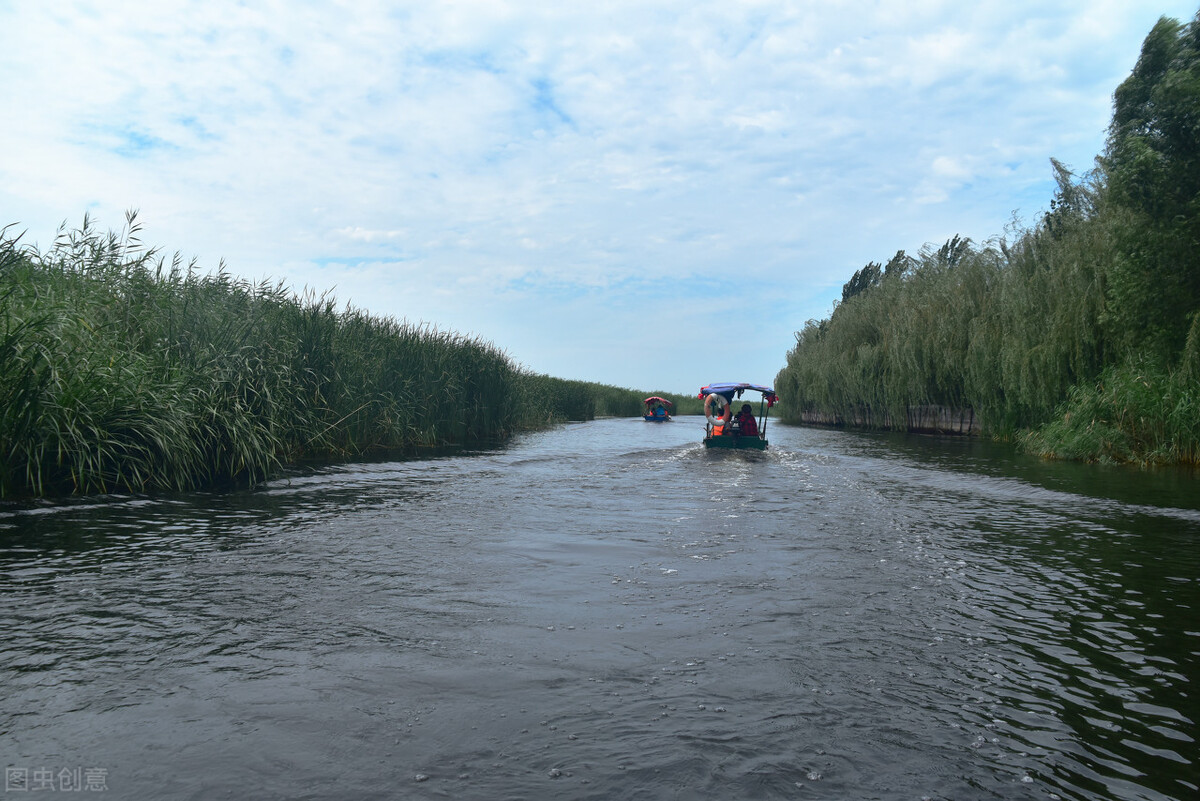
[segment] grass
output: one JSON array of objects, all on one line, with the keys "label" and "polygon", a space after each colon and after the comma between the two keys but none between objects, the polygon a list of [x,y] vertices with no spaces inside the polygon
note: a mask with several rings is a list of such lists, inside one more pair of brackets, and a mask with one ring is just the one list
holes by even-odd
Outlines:
[{"label": "grass", "polygon": [[1181,371],[1168,371],[1157,365],[1119,365],[1105,370],[1097,381],[1072,388],[1067,401],[1059,409],[1055,420],[1043,427],[1022,434],[1021,442],[1026,449],[1048,458],[1106,462],[1134,462],[1143,464],[1200,463],[1200,393],[1196,383]]},{"label": "grass", "polygon": [[299,461],[343,460],[376,453],[501,441],[517,431],[599,416],[640,416],[645,392],[536,374],[513,364],[502,350],[482,340],[340,306],[330,294],[291,293],[283,285],[235,279],[222,264],[211,274],[142,246],[135,213],[129,213],[121,233],[100,233],[86,216],[81,228],[61,232],[47,253],[24,247],[4,228],[0,238],[0,498],[92,493],[169,491],[255,483]]}]

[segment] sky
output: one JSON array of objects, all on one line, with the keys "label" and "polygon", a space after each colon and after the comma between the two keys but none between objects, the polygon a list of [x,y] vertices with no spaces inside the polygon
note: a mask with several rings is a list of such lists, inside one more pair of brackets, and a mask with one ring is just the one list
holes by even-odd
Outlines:
[{"label": "sky", "polygon": [[341,304],[491,343],[531,372],[643,390],[693,394],[708,382],[739,381],[772,385],[806,320],[827,318],[856,269],[962,235],[983,243],[1038,218],[1053,196],[1052,157],[1082,174],[1103,151],[1114,91],[1135,65],[1142,41],[1161,15],[1191,21],[1197,0],[718,0],[571,0],[101,1],[0,0],[0,225],[44,253],[61,227],[78,228],[86,214],[101,230],[121,230],[127,210],[137,210],[143,242],[212,270],[333,294]]}]

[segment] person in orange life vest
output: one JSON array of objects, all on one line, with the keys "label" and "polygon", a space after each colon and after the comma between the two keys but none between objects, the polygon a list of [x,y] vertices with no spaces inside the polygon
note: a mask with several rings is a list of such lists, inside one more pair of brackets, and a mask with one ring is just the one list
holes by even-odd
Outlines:
[{"label": "person in orange life vest", "polygon": [[732,409],[731,405],[726,405],[723,409],[720,419],[720,425],[713,425],[713,436],[720,436],[732,433],[730,424],[731,420],[731,413]]},{"label": "person in orange life vest", "polygon": [[747,403],[743,405],[736,417],[739,428],[740,435],[745,436],[758,436],[759,433],[756,420],[751,405]]}]

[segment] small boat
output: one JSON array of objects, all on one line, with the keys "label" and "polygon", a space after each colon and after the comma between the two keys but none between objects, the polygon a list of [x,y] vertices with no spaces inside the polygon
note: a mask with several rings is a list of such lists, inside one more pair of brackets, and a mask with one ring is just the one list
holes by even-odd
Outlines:
[{"label": "small boat", "polygon": [[[765,450],[768,444],[766,437],[766,427],[769,410],[779,399],[772,388],[748,383],[715,383],[701,388],[698,397],[704,400],[704,412],[706,420],[706,433],[704,441],[705,448],[742,449]],[[750,403],[743,403],[735,414],[733,408],[735,398],[740,399],[747,390],[761,393],[757,417]]]},{"label": "small boat", "polygon": [[650,422],[664,422],[672,420],[671,413],[674,406],[672,402],[664,398],[657,396],[650,396],[643,401],[644,405],[643,420]]}]

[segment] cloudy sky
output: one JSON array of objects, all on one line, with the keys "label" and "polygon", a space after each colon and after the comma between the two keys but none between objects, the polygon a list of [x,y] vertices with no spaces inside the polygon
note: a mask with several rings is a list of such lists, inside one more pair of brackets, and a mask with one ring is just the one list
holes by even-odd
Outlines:
[{"label": "cloudy sky", "polygon": [[104,229],[120,229],[127,209],[139,209],[144,241],[213,269],[223,259],[234,274],[334,292],[340,301],[377,313],[483,338],[534,372],[640,389],[689,393],[714,380],[772,383],[805,320],[828,316],[844,282],[862,265],[960,235],[983,241],[1047,208],[1052,192],[1051,157],[1085,172],[1103,147],[1113,91],[1134,65],[1143,39],[1160,15],[1190,21],[1197,0],[636,0],[448,0],[58,2],[0,0],[0,226],[16,222],[25,243],[46,250],[60,224],[78,226],[86,212]]}]

